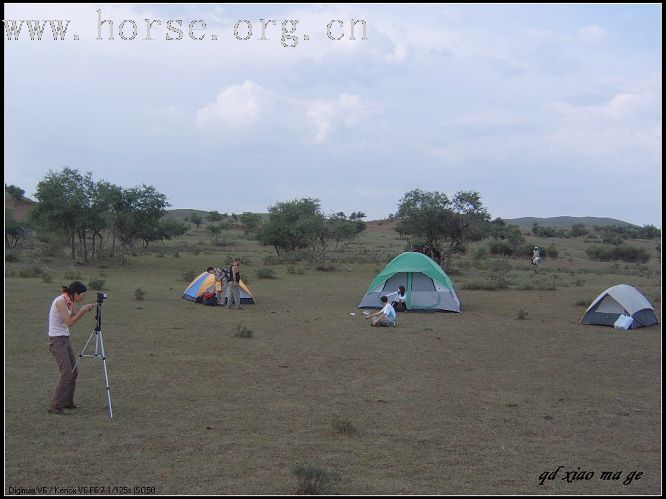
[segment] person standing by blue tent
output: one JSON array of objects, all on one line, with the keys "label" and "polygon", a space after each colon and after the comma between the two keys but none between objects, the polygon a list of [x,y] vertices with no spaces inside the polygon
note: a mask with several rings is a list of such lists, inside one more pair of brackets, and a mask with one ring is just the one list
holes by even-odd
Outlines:
[{"label": "person standing by blue tent", "polygon": [[230,268],[231,272],[230,279],[227,285],[225,295],[227,308],[232,308],[232,301],[237,309],[242,309],[240,302],[240,258],[235,258]]}]

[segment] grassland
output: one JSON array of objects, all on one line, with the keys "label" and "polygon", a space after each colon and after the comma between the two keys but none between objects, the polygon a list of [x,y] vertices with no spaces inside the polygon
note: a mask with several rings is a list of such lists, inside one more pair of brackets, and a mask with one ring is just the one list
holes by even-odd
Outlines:
[{"label": "grassland", "polygon": [[[465,308],[462,314],[400,314],[398,328],[371,328],[355,309],[374,276],[405,247],[388,224],[373,225],[344,251],[331,253],[335,270],[321,273],[303,261],[272,264],[272,252],[234,232],[223,246],[212,246],[203,227],[177,240],[130,257],[127,264],[78,265],[65,258],[41,257],[37,248],[5,263],[5,494],[33,488],[123,487],[152,487],[159,494],[289,494],[319,492],[336,494],[659,494],[661,490],[661,326],[625,331],[577,324],[587,304],[611,284],[628,283],[644,291],[661,316],[660,254],[655,242],[631,241],[653,254],[647,266],[588,261],[583,239],[530,240],[544,247],[555,244],[560,257],[545,260],[538,276],[525,259],[474,258],[476,243],[448,269]],[[104,306],[103,326],[114,418],[107,415],[101,360],[82,359],[76,398],[79,408],[59,417],[45,411],[59,374],[46,342],[48,308],[60,285],[75,279],[101,282],[109,297]],[[225,262],[230,255],[244,258],[241,270],[257,302],[239,311],[196,305],[179,298],[188,283],[182,277]],[[79,352],[95,326],[92,315],[72,327],[73,347]],[[589,480],[565,481],[567,471],[595,472]],[[540,474],[561,468],[555,480],[539,481]],[[275,279],[258,279],[257,270],[272,268]],[[507,287],[492,290],[483,283],[496,282],[499,274]],[[603,471],[622,472],[618,480],[601,480]],[[631,471],[643,472],[639,479],[623,484]],[[137,287],[146,294],[137,300]],[[239,327],[252,334],[239,336]]]}]

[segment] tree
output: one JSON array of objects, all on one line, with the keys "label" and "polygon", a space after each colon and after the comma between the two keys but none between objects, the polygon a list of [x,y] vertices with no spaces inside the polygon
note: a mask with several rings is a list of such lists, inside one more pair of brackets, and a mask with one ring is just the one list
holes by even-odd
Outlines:
[{"label": "tree", "polygon": [[132,247],[137,238],[149,231],[151,226],[156,226],[161,218],[166,215],[166,207],[171,205],[166,201],[166,196],[160,193],[153,187],[144,185],[142,186],[124,190],[120,202],[116,208],[116,227],[121,243],[121,261],[124,265],[127,250]]},{"label": "tree", "polygon": [[5,190],[9,195],[11,198],[18,202],[22,200],[25,193],[25,191],[17,186],[11,185],[7,186],[5,183]]},{"label": "tree", "polygon": [[60,230],[70,239],[72,260],[76,257],[75,252],[75,238],[78,228],[80,229],[85,222],[85,217],[89,215],[87,208],[89,204],[89,193],[87,189],[91,176],[90,172],[82,176],[77,170],[66,167],[60,172],[49,171],[45,179],[38,184],[35,195],[37,202],[29,214],[29,218],[38,227],[46,231],[55,230]]},{"label": "tree", "polygon": [[314,241],[323,217],[320,211],[319,200],[307,198],[297,200],[277,203],[269,208],[269,219],[262,227],[257,236],[258,240],[264,245],[273,246],[279,256],[281,250],[286,251],[310,247]]},{"label": "tree", "polygon": [[240,215],[240,221],[245,227],[244,231],[246,236],[251,233],[256,231],[259,227],[261,225],[262,219],[261,215],[254,213],[249,212],[245,212]]},{"label": "tree", "polygon": [[490,217],[480,200],[480,194],[474,191],[458,191],[451,200],[446,194],[438,192],[425,192],[419,189],[415,189],[405,194],[399,205],[397,216],[399,220],[396,229],[399,233],[423,238],[426,242],[428,251],[433,259],[439,263],[444,259],[448,259],[453,252],[463,247],[467,241],[480,240],[486,233]]},{"label": "tree", "polygon": [[519,226],[514,224],[508,226],[505,221],[499,217],[490,222],[488,229],[489,236],[498,240],[505,240],[509,242],[511,246],[515,247],[525,242],[524,236]]},{"label": "tree", "polygon": [[199,227],[203,221],[203,218],[199,214],[195,212],[190,215],[190,220],[193,224],[197,225],[196,226],[198,232]]},{"label": "tree", "polygon": [[573,224],[570,231],[570,236],[573,237],[577,237],[586,236],[588,233],[588,231],[584,224],[580,223],[578,224]]},{"label": "tree", "polygon": [[216,222],[222,220],[223,216],[223,215],[219,213],[220,212],[213,210],[215,211],[211,211],[206,215],[206,219],[211,222]]},{"label": "tree", "polygon": [[31,232],[30,228],[25,224],[20,222],[15,219],[14,212],[11,208],[5,208],[5,237],[6,247],[10,249],[17,247],[20,242],[30,236]]}]

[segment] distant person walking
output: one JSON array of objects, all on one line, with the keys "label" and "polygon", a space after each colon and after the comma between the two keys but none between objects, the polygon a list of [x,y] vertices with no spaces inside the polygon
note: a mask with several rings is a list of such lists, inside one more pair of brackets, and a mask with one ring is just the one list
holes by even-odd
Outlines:
[{"label": "distant person walking", "polygon": [[78,407],[74,405],[74,395],[78,369],[75,368],[77,360],[71,345],[69,327],[73,326],[81,317],[94,308],[94,304],[85,304],[76,312],[74,304],[81,302],[84,298],[87,288],[84,284],[78,281],[74,281],[67,287],[62,288],[63,293],[54,299],[50,308],[48,324],[49,349],[55,358],[60,372],[60,378],[54,390],[53,397],[47,411],[56,414],[63,414],[65,409],[74,409]]},{"label": "distant person walking", "polygon": [[542,259],[540,253],[539,247],[535,245],[533,252],[532,260],[532,264],[536,266],[536,271],[539,272],[540,270],[540,266]]},{"label": "distant person walking", "polygon": [[226,304],[227,308],[232,308],[232,302],[235,309],[242,309],[240,302],[240,259],[235,257],[230,269],[230,279],[226,289],[225,295],[227,302]]}]

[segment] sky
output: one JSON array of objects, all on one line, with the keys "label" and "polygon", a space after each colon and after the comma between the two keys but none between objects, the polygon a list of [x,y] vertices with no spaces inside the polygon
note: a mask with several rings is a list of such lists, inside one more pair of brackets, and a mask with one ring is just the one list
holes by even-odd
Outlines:
[{"label": "sky", "polygon": [[[69,167],[125,188],[150,184],[167,197],[171,209],[195,209],[225,213],[264,212],[277,203],[306,197],[319,199],[323,213],[363,211],[371,221],[396,212],[401,198],[413,188],[453,195],[460,190],[476,190],[493,218],[572,216],[610,217],[639,225],[661,226],[662,139],[661,4],[531,4],[391,4],[369,5],[337,4],[165,4],[4,4],[4,148],[5,184],[19,186],[32,200],[38,183],[50,172]],[[53,39],[58,19],[68,29]]]}]

